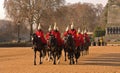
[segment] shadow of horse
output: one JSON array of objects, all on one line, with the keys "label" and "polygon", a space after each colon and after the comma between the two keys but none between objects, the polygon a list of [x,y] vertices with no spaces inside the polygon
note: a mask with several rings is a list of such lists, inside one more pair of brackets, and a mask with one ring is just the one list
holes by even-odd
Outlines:
[{"label": "shadow of horse", "polygon": [[84,60],[83,64],[77,64],[80,65],[93,65],[106,66],[119,67],[120,67],[120,53],[106,53],[108,54],[103,54],[99,56],[97,56],[93,58],[91,58]]}]

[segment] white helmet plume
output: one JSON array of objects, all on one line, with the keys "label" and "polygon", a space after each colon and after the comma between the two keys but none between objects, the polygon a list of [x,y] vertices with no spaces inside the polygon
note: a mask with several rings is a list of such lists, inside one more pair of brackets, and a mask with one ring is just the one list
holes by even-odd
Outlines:
[{"label": "white helmet plume", "polygon": [[72,21],[71,28],[72,29],[74,29],[74,25]]},{"label": "white helmet plume", "polygon": [[41,26],[39,22],[38,29],[39,30],[41,30]]},{"label": "white helmet plume", "polygon": [[57,30],[56,21],[54,24],[54,30]]},{"label": "white helmet plume", "polygon": [[50,24],[48,31],[50,32],[52,29]]},{"label": "white helmet plume", "polygon": [[59,28],[57,26],[57,31],[59,31]]},{"label": "white helmet plume", "polygon": [[81,34],[84,34],[84,31],[82,30]]},{"label": "white helmet plume", "polygon": [[87,30],[85,28],[84,33],[87,33]]},{"label": "white helmet plume", "polygon": [[66,31],[70,30],[69,29],[69,27],[67,25]]},{"label": "white helmet plume", "polygon": [[78,28],[78,33],[80,33],[80,28]]}]

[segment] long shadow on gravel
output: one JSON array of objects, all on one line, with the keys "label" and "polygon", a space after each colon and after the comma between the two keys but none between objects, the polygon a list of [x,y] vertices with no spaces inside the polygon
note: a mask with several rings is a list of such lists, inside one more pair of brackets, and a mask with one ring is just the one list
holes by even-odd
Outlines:
[{"label": "long shadow on gravel", "polygon": [[83,64],[78,63],[80,64],[77,65],[95,65],[108,66],[119,66],[120,68],[120,53],[111,53],[107,54],[103,54],[99,56],[92,58],[88,58],[88,59],[83,61]]}]

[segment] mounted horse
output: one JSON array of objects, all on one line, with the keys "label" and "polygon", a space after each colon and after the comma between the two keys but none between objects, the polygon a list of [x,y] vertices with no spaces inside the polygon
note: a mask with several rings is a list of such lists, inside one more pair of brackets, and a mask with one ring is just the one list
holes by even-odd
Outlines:
[{"label": "mounted horse", "polygon": [[90,41],[88,41],[88,38],[84,37],[84,55],[90,54],[89,53],[89,51]]},{"label": "mounted horse", "polygon": [[59,60],[61,56],[61,51],[62,51],[60,47],[58,47],[58,45],[57,40],[54,35],[50,35],[50,37],[48,41],[48,46],[50,49],[50,55],[52,56],[53,60],[53,64],[56,64],[56,57],[59,64],[60,60]]},{"label": "mounted horse", "polygon": [[42,57],[44,57],[46,53],[45,51],[45,47],[42,42],[40,37],[39,37],[35,34],[33,34],[32,37],[33,44],[34,54],[34,65],[36,65],[36,53],[37,51],[40,52],[40,57],[39,55],[40,59],[40,63],[38,64],[42,64]]},{"label": "mounted horse", "polygon": [[66,38],[65,36],[64,42],[64,46],[65,58],[65,62],[66,60],[66,53],[68,53],[68,59],[70,60],[70,64],[74,64],[74,55],[75,43],[73,38],[71,34],[68,34]]},{"label": "mounted horse", "polygon": [[76,65],[78,62],[78,60],[81,54],[80,55],[81,49],[81,45],[76,47],[75,48],[74,50],[75,60]]}]

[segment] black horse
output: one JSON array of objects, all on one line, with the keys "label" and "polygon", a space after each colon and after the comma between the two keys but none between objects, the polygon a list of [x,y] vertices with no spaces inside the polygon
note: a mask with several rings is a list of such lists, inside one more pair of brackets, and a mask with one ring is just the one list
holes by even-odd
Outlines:
[{"label": "black horse", "polygon": [[85,45],[83,43],[80,47],[79,45],[80,49],[80,55],[83,56],[84,54],[85,47],[84,49]]},{"label": "black horse", "polygon": [[66,62],[66,53],[68,53],[68,59],[70,60],[70,64],[74,64],[74,55],[75,43],[73,38],[71,34],[68,34],[66,38],[65,36],[64,43],[64,47],[65,59]]},{"label": "black horse", "polygon": [[81,56],[80,51],[81,53],[81,48],[83,47],[79,46],[77,48],[76,46],[74,50],[75,60],[76,58],[75,62],[77,65],[79,57]]},{"label": "black horse", "polygon": [[43,44],[40,37],[39,37],[35,34],[32,35],[33,39],[32,38],[33,43],[34,55],[34,65],[36,65],[36,52],[39,51],[40,53],[40,57],[39,55],[40,59],[40,63],[38,64],[42,64],[42,57],[44,57],[46,53],[45,49],[45,45],[43,45]]},{"label": "black horse", "polygon": [[53,60],[53,64],[56,64],[56,57],[58,61],[58,64],[60,60],[59,60],[61,56],[61,51],[62,51],[58,45],[57,40],[54,35],[50,35],[50,37],[48,41],[48,45],[50,46],[48,46],[50,49],[50,56],[52,56]]},{"label": "black horse", "polygon": [[88,55],[89,54],[89,50],[90,42],[87,41],[87,38],[84,37],[84,55]]}]

